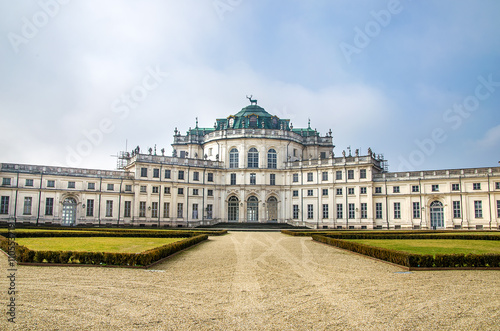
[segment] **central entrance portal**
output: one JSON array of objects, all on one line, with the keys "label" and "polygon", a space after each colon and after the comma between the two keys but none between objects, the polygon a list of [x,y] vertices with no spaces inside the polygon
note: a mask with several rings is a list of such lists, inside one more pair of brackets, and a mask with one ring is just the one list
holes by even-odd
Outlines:
[{"label": "central entrance portal", "polygon": [[237,197],[236,196],[232,196],[228,201],[228,221],[231,222],[238,222],[239,208],[239,201]]},{"label": "central entrance portal", "polygon": [[267,220],[270,221],[277,222],[278,216],[278,202],[276,198],[274,197],[270,197],[267,201]]},{"label": "central entrance portal", "polygon": [[248,198],[247,203],[247,222],[258,222],[258,201],[257,197],[253,196],[252,196]]},{"label": "central entrance portal", "polygon": [[431,203],[430,208],[430,219],[431,227],[434,228],[443,228],[444,226],[444,218],[443,205],[440,201],[435,201]]},{"label": "central entrance portal", "polygon": [[62,225],[69,226],[74,225],[76,220],[76,210],[77,204],[75,199],[71,198],[66,198],[63,203],[62,218]]}]

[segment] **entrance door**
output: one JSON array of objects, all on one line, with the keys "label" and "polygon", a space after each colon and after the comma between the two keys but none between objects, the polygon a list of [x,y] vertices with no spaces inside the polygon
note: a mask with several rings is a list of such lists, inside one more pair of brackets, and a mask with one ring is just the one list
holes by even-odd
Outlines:
[{"label": "entrance door", "polygon": [[267,220],[270,221],[277,221],[278,217],[278,203],[276,198],[274,197],[270,197],[267,202]]},{"label": "entrance door", "polygon": [[247,221],[250,222],[258,222],[258,201],[257,197],[253,196],[252,196],[248,198],[247,203]]},{"label": "entrance door", "polygon": [[76,220],[76,206],[77,208],[76,200],[72,198],[66,198],[63,203],[62,218],[62,225],[69,226],[74,225]]},{"label": "entrance door", "polygon": [[233,197],[229,198],[228,205],[228,221],[231,222],[238,222],[239,214],[239,201],[237,197],[235,196],[231,196]]},{"label": "entrance door", "polygon": [[443,228],[444,226],[444,214],[443,207],[442,203],[438,201],[435,201],[431,203],[430,208],[430,219],[431,227],[434,228]]}]

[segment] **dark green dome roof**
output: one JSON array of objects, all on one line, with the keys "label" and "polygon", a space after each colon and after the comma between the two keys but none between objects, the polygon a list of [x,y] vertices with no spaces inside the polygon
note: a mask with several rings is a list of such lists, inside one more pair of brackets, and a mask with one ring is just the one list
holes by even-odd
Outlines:
[{"label": "dark green dome roof", "polygon": [[265,109],[257,105],[249,105],[249,106],[242,108],[242,110],[233,116],[238,117],[245,117],[254,114],[260,117],[272,117],[272,115],[268,113]]}]

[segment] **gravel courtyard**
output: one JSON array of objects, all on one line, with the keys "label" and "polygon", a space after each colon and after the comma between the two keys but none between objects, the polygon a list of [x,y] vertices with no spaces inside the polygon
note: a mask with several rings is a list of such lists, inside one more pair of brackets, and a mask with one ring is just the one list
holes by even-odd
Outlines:
[{"label": "gravel courtyard", "polygon": [[2,273],[0,283],[2,314],[0,329],[39,330],[316,330],[500,330],[500,271],[454,271],[402,273],[402,269],[321,244],[304,237],[292,237],[272,232],[233,232],[225,236],[210,237],[208,241],[179,254],[150,270],[103,268],[18,267],[16,285],[20,291],[17,296],[17,322],[14,328],[5,317],[8,284],[6,276],[7,258],[2,253],[0,259]]}]

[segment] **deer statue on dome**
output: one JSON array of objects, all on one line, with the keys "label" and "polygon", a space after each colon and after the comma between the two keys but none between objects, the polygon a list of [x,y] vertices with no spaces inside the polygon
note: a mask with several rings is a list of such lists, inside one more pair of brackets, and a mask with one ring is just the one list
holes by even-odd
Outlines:
[{"label": "deer statue on dome", "polygon": [[252,99],[253,95],[249,96],[251,97],[246,96],[249,100],[252,106],[253,105],[257,105],[257,101],[256,99]]}]

